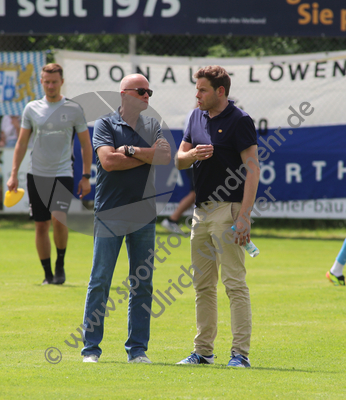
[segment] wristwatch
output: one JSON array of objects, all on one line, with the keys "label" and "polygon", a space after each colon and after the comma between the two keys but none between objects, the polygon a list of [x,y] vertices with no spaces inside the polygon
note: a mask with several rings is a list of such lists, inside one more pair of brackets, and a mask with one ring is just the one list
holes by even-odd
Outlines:
[{"label": "wristwatch", "polygon": [[87,179],[90,179],[91,178],[91,174],[88,174],[86,173],[81,176]]},{"label": "wristwatch", "polygon": [[133,145],[129,145],[131,146],[128,146],[128,153],[129,157],[133,156],[135,153],[135,149]]}]

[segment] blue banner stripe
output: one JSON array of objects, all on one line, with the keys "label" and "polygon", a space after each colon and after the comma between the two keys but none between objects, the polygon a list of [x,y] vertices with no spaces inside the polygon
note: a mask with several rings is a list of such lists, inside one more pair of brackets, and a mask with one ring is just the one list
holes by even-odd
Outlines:
[{"label": "blue banner stripe", "polygon": [[[346,145],[345,125],[336,125],[332,126],[320,126],[294,129],[291,136],[286,129],[281,129],[281,133],[287,141],[283,141],[274,133],[274,129],[270,129],[266,135],[258,137],[261,172],[261,177],[257,197],[266,196],[265,191],[271,186],[270,193],[279,201],[343,198],[346,198],[346,155],[345,151]],[[280,144],[273,141],[270,137],[276,138]],[[265,144],[260,138],[266,142]]]},{"label": "blue banner stripe", "polygon": [[[0,52],[0,57],[1,71],[3,71],[4,80],[0,89],[0,115],[21,115],[25,106],[31,99],[27,94],[25,90],[25,84],[29,84],[35,94],[35,98],[38,99],[43,97],[43,90],[40,81],[40,72],[46,61],[46,54],[43,52]],[[32,76],[26,77],[27,81],[22,82],[18,86],[18,79],[21,73],[25,73],[28,64],[34,64],[34,71]],[[16,101],[20,94],[18,89],[23,89],[24,98],[20,101]],[[25,79],[25,75],[21,79]]]}]

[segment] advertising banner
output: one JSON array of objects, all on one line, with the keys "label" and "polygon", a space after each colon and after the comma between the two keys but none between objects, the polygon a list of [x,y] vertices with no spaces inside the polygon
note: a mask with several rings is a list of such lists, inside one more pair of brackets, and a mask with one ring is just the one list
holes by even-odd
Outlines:
[{"label": "advertising banner", "polygon": [[[65,74],[65,94],[71,98],[92,92],[96,94],[90,108],[85,110],[88,122],[92,123],[97,117],[97,109],[105,104],[101,92],[111,90],[118,91],[121,79],[126,75],[133,72],[139,72],[147,76],[154,93],[150,100],[150,104],[161,117],[176,137],[181,136],[186,115],[195,105],[195,82],[192,74],[207,63],[223,65],[229,73],[232,81],[230,96],[236,105],[244,109],[253,119],[258,132],[259,156],[261,167],[261,177],[258,196],[262,196],[269,186],[272,197],[279,201],[339,198],[346,197],[346,156],[344,151],[346,144],[346,114],[343,107],[346,102],[346,93],[344,89],[346,70],[346,52],[323,53],[288,56],[265,57],[261,58],[205,59],[177,57],[125,56],[114,54],[95,54],[78,52],[58,51],[56,60],[63,65]],[[180,174],[176,173],[176,179],[180,179]]]},{"label": "advertising banner", "polygon": [[104,0],[97,1],[64,0],[0,0],[0,25],[2,33],[40,34],[45,33],[110,33],[133,34],[147,33],[158,34],[192,34],[243,35],[330,36],[345,36],[346,28],[346,6],[343,0],[325,0],[313,1],[293,0],[242,1],[228,0],[214,0],[211,7],[210,0]]},{"label": "advertising banner", "polygon": [[0,116],[5,115],[21,115],[26,104],[30,101],[43,97],[44,93],[40,81],[41,68],[46,64],[45,52],[0,52]]}]

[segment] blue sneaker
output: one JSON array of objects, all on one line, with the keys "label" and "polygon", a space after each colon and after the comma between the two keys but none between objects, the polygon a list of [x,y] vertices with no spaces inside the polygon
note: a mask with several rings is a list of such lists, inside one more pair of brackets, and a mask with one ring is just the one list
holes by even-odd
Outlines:
[{"label": "blue sneaker", "polygon": [[214,364],[214,358],[216,358],[217,357],[213,355],[211,356],[203,356],[199,354],[195,353],[191,353],[191,355],[181,361],[175,364]]},{"label": "blue sneaker", "polygon": [[249,368],[251,367],[249,358],[246,357],[240,354],[233,351],[232,350],[232,354],[231,359],[228,364],[227,366],[232,367],[236,367]]}]

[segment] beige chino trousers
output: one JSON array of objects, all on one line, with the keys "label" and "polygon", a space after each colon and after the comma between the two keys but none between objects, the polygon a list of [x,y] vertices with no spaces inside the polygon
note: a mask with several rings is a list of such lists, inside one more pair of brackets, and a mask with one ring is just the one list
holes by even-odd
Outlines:
[{"label": "beige chino trousers", "polygon": [[215,340],[217,333],[217,287],[219,266],[221,266],[221,278],[226,290],[227,295],[230,301],[231,321],[231,328],[233,339],[231,349],[245,356],[249,354],[251,332],[252,328],[249,290],[245,282],[246,270],[244,265],[245,261],[245,248],[236,244],[232,243],[231,227],[234,223],[240,211],[241,203],[219,202],[208,202],[206,207],[195,208],[192,225],[191,240],[191,254],[192,262],[200,271],[194,269],[194,286],[196,293],[196,312],[197,334],[194,340],[194,351],[199,354],[209,356],[213,354]]}]

